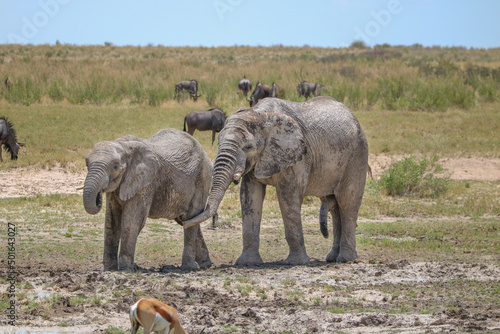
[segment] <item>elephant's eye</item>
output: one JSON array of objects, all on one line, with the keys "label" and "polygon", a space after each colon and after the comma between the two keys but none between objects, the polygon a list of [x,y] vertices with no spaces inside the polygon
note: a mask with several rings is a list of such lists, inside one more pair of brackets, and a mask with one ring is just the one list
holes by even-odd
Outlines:
[{"label": "elephant's eye", "polygon": [[120,167],[120,166],[118,163],[114,165],[113,170],[115,171],[119,171]]},{"label": "elephant's eye", "polygon": [[254,146],[252,145],[254,144],[248,144],[243,147],[243,151],[246,151],[244,152],[252,150]]}]

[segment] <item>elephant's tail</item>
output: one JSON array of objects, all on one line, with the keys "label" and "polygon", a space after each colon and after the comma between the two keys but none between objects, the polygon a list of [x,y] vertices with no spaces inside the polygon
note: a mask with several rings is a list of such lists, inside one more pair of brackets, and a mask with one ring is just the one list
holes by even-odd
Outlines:
[{"label": "elephant's tail", "polygon": [[186,120],[187,116],[185,116],[184,120],[183,131],[186,132]]},{"label": "elephant's tail", "polygon": [[322,200],[319,217],[320,228],[322,235],[327,239],[329,235],[327,223],[328,215],[328,204],[324,201]]},{"label": "elephant's tail", "polygon": [[324,237],[328,238],[329,234],[327,220],[328,222],[328,212],[332,212],[332,221],[334,229],[339,227],[335,225],[340,224],[340,214],[338,204],[334,194],[326,197],[321,198],[321,205],[319,217],[320,227],[321,232]]}]

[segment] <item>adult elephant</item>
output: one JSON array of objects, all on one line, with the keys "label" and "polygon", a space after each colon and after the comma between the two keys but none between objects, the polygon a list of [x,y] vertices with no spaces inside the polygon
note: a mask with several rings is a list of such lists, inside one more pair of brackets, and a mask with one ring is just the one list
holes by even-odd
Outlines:
[{"label": "adult elephant", "polygon": [[326,259],[330,262],[347,262],[357,258],[355,234],[359,207],[362,199],[368,167],[368,147],[366,138],[356,117],[346,106],[329,97],[318,97],[302,103],[298,103],[272,98],[264,99],[252,108],[240,111],[228,117],[224,128],[219,135],[219,149],[214,163],[213,180],[205,212],[183,223],[187,229],[216,214],[219,205],[230,183],[242,181],[240,195],[243,226],[243,251],[236,263],[240,265],[253,265],[263,263],[259,251],[259,238],[262,209],[266,185],[275,186],[285,228],[285,234],[289,247],[289,254],[285,264],[303,264],[309,261],[304,242],[301,218],[301,206],[304,196],[316,196],[322,199],[322,210],[328,209],[333,217],[334,243]]},{"label": "adult elephant", "polygon": [[[144,139],[129,135],[110,141],[98,142],[86,157],[88,172],[85,180],[83,192],[83,203],[86,211],[90,214],[97,214],[102,206],[102,192],[106,193],[106,207],[103,263],[105,270],[134,270],[134,257],[137,238],[145,223],[147,218],[165,218],[175,220],[179,223],[202,212],[206,202],[211,182],[212,165],[207,155],[199,143],[191,135],[176,129],[166,129],[158,132],[150,138]],[[211,266],[208,250],[199,225],[184,230],[184,250],[182,256],[182,269],[194,269]]]},{"label": "adult elephant", "polygon": [[225,120],[226,116],[223,111],[217,108],[212,108],[207,111],[195,111],[191,112],[185,116],[184,121],[183,131],[186,132],[186,124],[187,126],[187,131],[190,135],[194,134],[195,130],[202,131],[212,131],[212,146],[215,139],[215,134],[221,131],[224,125]]}]

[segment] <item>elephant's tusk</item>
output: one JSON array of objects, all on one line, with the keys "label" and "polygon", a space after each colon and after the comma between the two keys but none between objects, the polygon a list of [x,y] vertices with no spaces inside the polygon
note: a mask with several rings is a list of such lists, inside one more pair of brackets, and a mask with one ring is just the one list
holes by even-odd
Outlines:
[{"label": "elephant's tusk", "polygon": [[79,186],[81,187],[77,187],[76,190],[80,190],[84,189],[84,186]]},{"label": "elephant's tusk", "polygon": [[233,181],[237,183],[241,178],[242,174],[240,173],[236,173],[235,175],[234,173],[233,180]]}]

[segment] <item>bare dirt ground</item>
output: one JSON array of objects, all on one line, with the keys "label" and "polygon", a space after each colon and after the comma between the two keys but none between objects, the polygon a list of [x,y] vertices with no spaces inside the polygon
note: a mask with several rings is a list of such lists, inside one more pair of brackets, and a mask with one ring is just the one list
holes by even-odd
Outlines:
[{"label": "bare dirt ground", "polygon": [[[79,193],[77,188],[82,186],[86,175],[85,171],[71,172],[56,167],[49,169],[30,169],[22,168],[10,170],[0,170],[0,198],[32,196],[39,194],[72,193]],[[439,161],[439,163],[444,169],[450,173],[450,178],[460,180],[480,180],[491,181],[500,180],[500,159],[496,158],[447,158]],[[393,158],[386,156],[370,156],[370,163],[374,176],[378,175],[390,166]]]},{"label": "bare dirt ground", "polygon": [[[404,259],[394,262],[378,264],[367,263],[331,264],[315,258],[310,265],[293,267],[270,263],[257,268],[243,268],[219,263],[209,269],[186,273],[176,267],[148,268],[138,273],[103,272],[99,259],[92,259],[83,267],[71,267],[54,259],[46,261],[52,265],[41,268],[36,265],[37,260],[33,259],[30,264],[19,268],[19,282],[30,285],[28,298],[44,306],[33,307],[26,313],[18,315],[17,328],[8,327],[4,316],[0,320],[0,333],[34,333],[102,333],[111,325],[129,331],[128,307],[141,297],[152,296],[177,308],[182,322],[189,333],[198,333],[205,327],[209,333],[406,333],[480,332],[500,333],[500,307],[482,306],[480,302],[462,301],[458,292],[454,309],[440,308],[432,312],[393,312],[394,305],[407,295],[391,293],[381,287],[391,283],[408,287],[409,296],[413,287],[429,288],[423,298],[427,303],[439,305],[445,296],[433,288],[462,280],[473,280],[479,282],[499,282],[500,266],[487,264],[442,263],[438,262],[412,263]],[[0,198],[59,193],[78,193],[77,187],[82,186],[85,172],[71,173],[58,168],[48,170],[31,170],[21,169],[0,171]],[[488,180],[500,180],[500,159],[445,159],[441,163],[453,179]],[[391,159],[386,157],[372,157],[370,162],[375,176],[390,165]],[[70,298],[90,298],[100,296],[91,303],[81,304],[70,302]],[[360,312],[341,312],[342,308],[353,303],[359,306]],[[2,259],[0,276],[5,277],[6,270]],[[0,284],[0,291],[4,292],[9,284]],[[339,308],[327,310],[325,304]],[[55,295],[64,296],[55,300],[50,297]],[[363,306],[371,311],[363,311]]]}]

